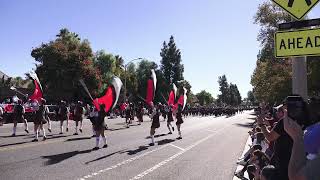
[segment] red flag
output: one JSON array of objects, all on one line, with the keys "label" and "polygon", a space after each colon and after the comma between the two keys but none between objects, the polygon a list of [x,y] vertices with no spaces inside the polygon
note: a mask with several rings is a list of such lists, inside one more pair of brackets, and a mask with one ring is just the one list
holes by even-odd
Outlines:
[{"label": "red flag", "polygon": [[173,82],[173,85],[171,86],[173,86],[171,91],[170,92],[167,104],[169,105],[173,105],[175,103],[176,97],[177,88],[175,84]]},{"label": "red flag", "polygon": [[154,69],[152,69],[151,72],[151,76],[147,83],[147,87],[146,100],[145,100],[148,105],[151,105],[151,102],[153,102],[155,95],[157,80],[156,75]]},{"label": "red flag", "polygon": [[41,102],[41,98],[43,97],[43,94],[39,85],[37,81],[38,80],[34,80],[35,88],[33,94],[28,98],[31,99],[33,101],[38,100],[36,101]]},{"label": "red flag", "polygon": [[187,92],[187,89],[185,88],[182,89],[184,90],[183,94],[181,94],[177,102],[174,106],[173,109],[176,110],[177,110],[179,104],[180,105],[182,106],[182,110],[184,110],[187,100],[187,94],[186,96]]},{"label": "red flag", "polygon": [[33,79],[35,86],[35,88],[33,94],[28,98],[31,99],[33,101],[37,101],[39,103],[41,102],[41,98],[43,97],[42,87],[40,83],[39,79],[36,73],[34,72],[30,72],[29,74],[32,79]]},{"label": "red flag", "polygon": [[112,83],[107,89],[105,95],[99,98],[94,99],[93,102],[94,106],[99,110],[100,110],[100,105],[103,104],[105,105],[105,111],[108,112],[112,109],[114,108],[117,103],[122,85],[122,84],[121,80],[117,77],[114,77]]}]

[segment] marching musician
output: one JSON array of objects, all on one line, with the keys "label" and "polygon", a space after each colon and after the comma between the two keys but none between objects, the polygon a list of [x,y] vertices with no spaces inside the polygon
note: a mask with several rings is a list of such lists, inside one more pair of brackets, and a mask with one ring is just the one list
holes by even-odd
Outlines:
[{"label": "marching musician", "polygon": [[58,113],[57,115],[60,122],[60,134],[63,134],[63,123],[66,119],[67,123],[66,132],[68,132],[69,118],[69,108],[67,106],[66,102],[62,100],[61,101],[58,109]]},{"label": "marching musician", "polygon": [[19,103],[14,106],[13,115],[13,121],[14,125],[13,128],[13,132],[12,137],[16,136],[16,130],[18,121],[19,122],[23,122],[25,127],[25,131],[28,133],[29,133],[28,128],[28,124],[26,119],[24,118],[25,110],[24,106],[22,104],[22,100],[20,99],[18,99],[17,103]]},{"label": "marching musician", "polygon": [[104,104],[100,104],[100,110],[98,111],[98,115],[96,119],[95,117],[94,127],[96,138],[96,146],[92,149],[94,150],[98,150],[99,148],[100,135],[102,137],[104,144],[103,148],[104,148],[108,147],[107,142],[105,135],[105,122],[104,120],[107,115],[107,112],[105,110],[105,106]]},{"label": "marching musician", "polygon": [[84,112],[84,108],[81,101],[78,101],[75,108],[74,109],[74,120],[76,124],[75,132],[74,135],[78,135],[78,125],[80,121],[80,128],[79,130],[82,134],[83,120]]},{"label": "marching musician", "polygon": [[[174,121],[173,114],[172,109],[173,111],[173,105],[169,105],[171,106],[167,106],[166,111],[168,117],[167,121],[167,125],[169,132],[168,134],[172,134],[172,132],[173,130],[174,132],[174,128],[171,123],[172,122]],[[172,131],[170,130],[172,129]]]},{"label": "marching musician", "polygon": [[152,120],[152,123],[150,131],[151,143],[148,145],[153,146],[154,146],[155,142],[154,144],[154,138],[155,130],[160,127],[160,120],[159,122],[160,110],[159,105],[154,106],[153,102],[151,102],[150,105],[152,114],[150,116]]},{"label": "marching musician", "polygon": [[176,116],[176,120],[177,118],[176,124],[178,131],[178,135],[179,135],[177,139],[182,139],[181,130],[181,124],[184,122],[182,118],[182,112],[183,110],[182,105],[179,104],[177,109]]},{"label": "marching musician", "polygon": [[46,137],[46,133],[44,128],[43,125],[47,123],[46,117],[49,111],[47,106],[45,106],[46,102],[46,100],[42,98],[41,99],[41,103],[38,110],[36,112],[34,122],[34,127],[35,139],[31,141],[33,142],[37,142],[38,141],[39,131],[42,130],[43,134],[43,140],[44,142],[47,138]]}]

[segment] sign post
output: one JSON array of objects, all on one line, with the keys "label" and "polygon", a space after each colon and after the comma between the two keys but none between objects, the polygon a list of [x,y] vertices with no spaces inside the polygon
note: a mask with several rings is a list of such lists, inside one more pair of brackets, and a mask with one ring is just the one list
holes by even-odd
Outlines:
[{"label": "sign post", "polygon": [[303,57],[293,57],[292,60],[292,93],[294,94],[298,94],[306,100],[308,99],[307,80],[307,65],[306,60],[307,60],[306,56],[301,56]]},{"label": "sign post", "polygon": [[299,22],[320,0],[271,0],[299,21],[294,22],[286,23],[278,25],[284,30],[295,29],[297,31],[291,31],[277,32],[275,35],[275,53],[276,57],[292,57],[292,94],[298,94],[306,100],[307,100],[308,96],[307,81],[307,65],[306,60],[308,55],[315,55],[320,54],[320,31],[318,28],[315,32],[313,29],[301,29],[299,28],[313,26],[315,22]]}]

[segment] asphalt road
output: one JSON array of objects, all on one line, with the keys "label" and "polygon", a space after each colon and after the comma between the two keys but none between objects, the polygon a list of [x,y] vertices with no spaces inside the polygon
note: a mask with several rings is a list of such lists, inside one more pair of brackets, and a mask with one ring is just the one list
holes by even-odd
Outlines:
[{"label": "asphalt road", "polygon": [[[106,133],[109,147],[95,151],[90,150],[95,146],[95,138],[91,138],[92,133],[90,121],[86,119],[83,133],[76,136],[74,134],[74,122],[70,123],[69,132],[59,135],[59,127],[57,122],[53,123],[53,133],[48,133],[46,141],[32,142],[33,136],[32,131],[28,136],[24,131],[23,123],[18,125],[17,137],[8,137],[11,135],[12,123],[0,127],[0,179],[12,180],[33,179],[97,179],[128,180],[135,179],[166,180],[170,179],[179,180],[193,179],[210,180],[229,180],[233,178],[233,173],[236,167],[235,162],[241,154],[248,136],[248,124],[252,122],[252,110],[230,117],[187,117],[182,127],[183,140],[176,140],[177,130],[172,135],[168,135],[168,130],[165,122],[161,121],[161,126],[156,132],[156,145],[150,147],[149,133],[151,124],[149,118],[145,116],[145,121],[140,127],[135,123],[128,129],[124,127],[124,119],[105,119],[110,129]],[[33,127],[30,122],[30,131]]]}]

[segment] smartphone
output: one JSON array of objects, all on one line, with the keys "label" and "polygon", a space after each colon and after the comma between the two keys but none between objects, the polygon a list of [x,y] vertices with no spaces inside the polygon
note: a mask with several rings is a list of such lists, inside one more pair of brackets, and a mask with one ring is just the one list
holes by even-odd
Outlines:
[{"label": "smartphone", "polygon": [[306,108],[306,104],[301,96],[289,96],[286,98],[286,102],[287,108],[288,116],[295,121],[300,125],[304,125],[307,120],[308,116],[307,115]]}]

